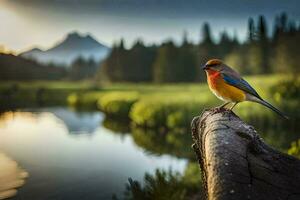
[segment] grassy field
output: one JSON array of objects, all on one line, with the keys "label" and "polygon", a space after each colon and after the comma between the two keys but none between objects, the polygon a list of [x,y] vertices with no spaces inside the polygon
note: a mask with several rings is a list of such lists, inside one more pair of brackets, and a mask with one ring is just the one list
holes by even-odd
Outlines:
[{"label": "grassy field", "polygon": [[[0,82],[1,100],[2,109],[14,107],[21,107],[59,105],[66,105],[81,109],[98,109],[114,117],[125,118],[131,119],[135,125],[143,127],[177,129],[186,128],[189,124],[193,116],[198,115],[204,108],[208,108],[216,106],[222,103],[210,92],[206,83],[172,84],[138,84],[122,83],[116,84],[98,85],[94,82],[84,81],[86,82],[48,81],[38,81],[34,82]],[[271,103],[280,108],[287,111],[294,111],[299,104],[298,98],[284,98],[286,91],[296,87],[296,90],[300,87],[297,80],[294,86],[282,89],[281,82],[290,78],[289,76],[280,74],[276,75],[254,76],[245,78],[257,91],[262,97]],[[259,105],[252,103],[243,103],[238,105],[236,111],[238,115],[247,120],[261,121],[261,123],[265,123],[265,119],[272,120],[274,119],[275,114]]]}]

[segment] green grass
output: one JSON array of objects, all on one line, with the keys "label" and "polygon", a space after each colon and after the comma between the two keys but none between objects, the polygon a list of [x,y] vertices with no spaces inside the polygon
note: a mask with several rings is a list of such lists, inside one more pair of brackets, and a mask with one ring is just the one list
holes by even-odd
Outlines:
[{"label": "green grass", "polygon": [[[210,92],[206,83],[166,84],[161,85],[157,84],[143,84],[120,83],[100,86],[92,82],[87,81],[83,82],[51,81],[36,81],[32,82],[4,82],[0,83],[0,91],[3,97],[0,100],[4,106],[9,104],[25,106],[27,104],[31,106],[41,102],[45,105],[63,105],[67,104],[73,107],[95,109],[99,108],[104,112],[110,115],[122,117],[130,117],[137,126],[152,127],[166,127],[170,129],[175,129],[189,126],[189,123],[193,116],[200,114],[201,110],[219,105],[223,103]],[[250,76],[245,78],[257,91],[262,97],[274,105],[289,111],[293,110],[298,104],[298,99],[284,98],[284,92],[289,90],[289,83],[287,86],[274,89],[274,87],[279,81],[289,79],[287,75],[279,75]],[[259,115],[263,118],[274,118],[274,113],[260,105],[252,103],[242,103],[237,106],[236,113],[244,119],[255,120]],[[298,85],[293,91],[297,91]]]},{"label": "green grass", "polygon": [[97,109],[97,103],[100,98],[105,95],[105,93],[100,91],[93,91],[95,90],[89,91],[84,91],[79,90],[81,91],[75,91],[71,93],[68,94],[67,99],[67,104],[72,107],[78,108],[93,109]]},{"label": "green grass", "polygon": [[82,89],[84,90],[94,88],[98,88],[99,86],[93,82],[89,81],[74,82],[72,81],[21,81],[23,82],[17,81],[7,81],[3,82],[0,82],[0,87],[1,91],[2,89],[11,87],[12,85],[16,85],[20,88],[25,89],[36,89],[40,88],[51,89],[55,89],[60,90],[58,89],[69,90],[77,90]]}]

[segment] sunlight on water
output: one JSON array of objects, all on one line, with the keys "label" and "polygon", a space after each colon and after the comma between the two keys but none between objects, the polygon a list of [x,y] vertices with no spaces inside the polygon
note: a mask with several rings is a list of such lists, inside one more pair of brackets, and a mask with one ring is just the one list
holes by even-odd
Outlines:
[{"label": "sunlight on water", "polygon": [[101,126],[103,115],[98,112],[92,112],[78,113],[63,108],[49,109],[32,112],[10,112],[3,114],[0,120],[0,150],[13,158],[30,173],[30,177],[24,187],[19,192],[19,197],[30,198],[37,198],[48,199],[60,197],[76,199],[80,199],[88,194],[93,199],[106,198],[110,198],[113,193],[119,194],[123,192],[125,183],[129,177],[138,180],[142,180],[145,172],[153,173],[156,168],[167,169],[171,168],[182,173],[187,163],[186,159],[180,159],[167,155],[160,156],[147,154],[145,150],[135,144],[130,134],[117,134],[110,131]]},{"label": "sunlight on water", "polygon": [[17,192],[16,188],[21,187],[25,182],[24,178],[27,178],[28,174],[27,172],[20,168],[16,162],[12,160],[2,153],[0,153],[0,199],[5,199],[14,196]]}]

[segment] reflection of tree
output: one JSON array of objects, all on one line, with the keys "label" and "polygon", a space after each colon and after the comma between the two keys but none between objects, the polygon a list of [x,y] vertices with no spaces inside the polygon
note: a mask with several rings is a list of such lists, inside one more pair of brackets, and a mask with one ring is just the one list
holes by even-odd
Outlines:
[{"label": "reflection of tree", "polygon": [[152,153],[161,155],[162,154],[168,154],[173,155],[177,157],[185,158],[194,159],[194,155],[190,148],[191,144],[190,134],[182,134],[174,132],[161,133],[158,131],[150,130],[146,130],[142,128],[133,128],[132,131],[132,136],[136,144],[142,147],[148,151]]},{"label": "reflection of tree", "polygon": [[130,126],[128,121],[126,120],[117,120],[107,116],[105,116],[104,121],[103,119],[102,125],[106,128],[114,132],[119,133],[129,133],[130,131]]},{"label": "reflection of tree", "polygon": [[[247,117],[247,123],[252,124],[255,126],[255,127],[259,132],[262,137],[266,142],[267,143],[274,147],[283,151],[286,151],[292,141],[293,141],[299,137],[298,130],[297,132],[297,127],[299,127],[298,123],[297,125],[295,119],[287,120],[283,120],[282,118],[278,118],[278,116],[272,114],[263,116],[257,115],[255,117],[255,111],[253,115]],[[241,117],[242,119],[245,117]],[[299,122],[299,117],[298,120]]]},{"label": "reflection of tree", "polygon": [[[271,90],[271,93],[274,93],[274,99],[276,99],[276,105],[281,110],[285,112],[289,118],[289,120],[285,120],[278,116],[272,112],[265,109],[259,106],[251,105],[251,112],[249,107],[244,107],[242,106],[238,109],[236,111],[239,117],[244,120],[249,124],[253,125],[260,133],[263,139],[265,139],[267,143],[274,147],[283,151],[286,151],[292,141],[299,138],[299,125],[300,116],[298,111],[297,113],[297,109],[300,105],[298,100],[294,99],[288,99],[288,94],[284,93],[280,95],[280,88],[284,83],[280,83],[280,87],[276,87]],[[292,86],[288,87],[292,90]],[[291,95],[295,93],[292,91]],[[281,96],[283,97],[281,100]]]}]

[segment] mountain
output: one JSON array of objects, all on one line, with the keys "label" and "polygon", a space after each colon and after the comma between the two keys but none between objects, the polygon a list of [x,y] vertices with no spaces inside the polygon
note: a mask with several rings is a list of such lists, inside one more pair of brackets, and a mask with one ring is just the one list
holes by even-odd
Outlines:
[{"label": "mountain", "polygon": [[86,35],[82,35],[76,32],[74,32],[67,35],[62,41],[57,43],[54,47],[44,51],[38,48],[35,48],[25,52],[21,53],[20,56],[37,60],[38,62],[45,63],[52,63],[60,65],[70,66],[73,61],[80,56],[86,59],[93,58],[96,62],[100,62],[105,59],[109,52],[110,52],[110,48],[98,42],[98,41],[88,34]]}]

